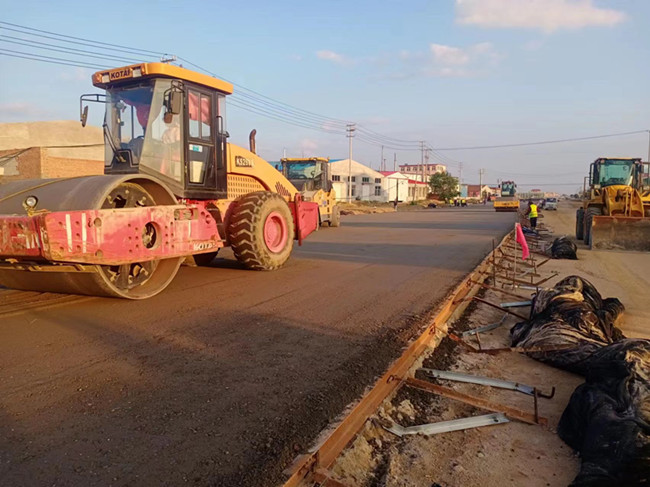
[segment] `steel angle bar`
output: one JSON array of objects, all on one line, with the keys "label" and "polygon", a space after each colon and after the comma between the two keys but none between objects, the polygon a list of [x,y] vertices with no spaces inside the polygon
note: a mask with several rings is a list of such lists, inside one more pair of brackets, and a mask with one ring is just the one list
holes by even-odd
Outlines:
[{"label": "steel angle bar", "polygon": [[479,427],[505,423],[509,422],[508,418],[502,413],[494,413],[486,415],[471,417],[407,427],[403,427],[393,422],[390,427],[382,426],[386,430],[400,437],[410,435],[422,434],[427,436],[442,433],[462,430]]},{"label": "steel angle bar", "polygon": [[424,368],[419,369],[431,377],[461,382],[477,384],[493,387],[517,391],[529,395],[534,395],[535,388],[531,386],[510,381],[466,374],[455,372]]},{"label": "steel angle bar", "polygon": [[496,304],[478,297],[474,296],[472,299],[479,302],[495,308],[500,309],[504,311],[509,314],[513,315],[519,318],[524,320],[528,320],[529,318],[527,317],[504,308]]},{"label": "steel angle bar", "polygon": [[501,326],[505,321],[508,315],[505,313],[499,322],[486,325],[462,332],[460,336],[465,337],[472,335],[474,335],[495,329]]},{"label": "steel angle bar", "polygon": [[[497,287],[482,283],[478,281],[472,280],[471,282],[484,288],[490,290],[509,296],[520,299],[528,299],[524,296],[522,296],[505,290]],[[489,276],[489,273],[485,273],[488,274]]]},{"label": "steel angle bar", "polygon": [[522,307],[526,307],[531,305],[532,304],[532,300],[528,300],[526,301],[510,302],[502,303],[499,305],[503,308]]},{"label": "steel angle bar", "polygon": [[405,382],[407,386],[440,395],[455,400],[459,401],[484,409],[490,410],[496,412],[504,413],[507,417],[516,419],[526,423],[546,425],[548,421],[546,418],[533,414],[527,412],[520,409],[491,401],[484,398],[463,393],[450,388],[437,385],[430,382],[408,377]]}]

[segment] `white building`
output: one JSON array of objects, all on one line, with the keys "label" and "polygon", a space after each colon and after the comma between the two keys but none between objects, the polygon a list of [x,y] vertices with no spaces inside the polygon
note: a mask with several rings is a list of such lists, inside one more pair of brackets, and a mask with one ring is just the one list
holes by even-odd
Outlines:
[{"label": "white building", "polygon": [[[403,164],[399,166],[400,172],[411,179],[416,181],[427,182],[433,174],[447,172],[447,166],[440,164],[426,163],[424,164]],[[423,180],[423,174],[424,176],[424,181]]]},{"label": "white building", "polygon": [[428,184],[420,181],[409,179],[408,181],[409,195],[407,201],[419,201],[426,200],[429,193],[429,188]]},{"label": "white building", "polygon": [[354,160],[349,163],[349,159],[334,161],[330,163],[330,169],[333,186],[336,192],[337,200],[348,201],[348,179],[351,175],[350,187],[351,185],[351,196],[352,200],[358,199],[368,201],[372,201],[385,202],[389,201],[388,187],[384,177],[381,173]]},{"label": "white building", "polygon": [[387,196],[387,201],[395,201],[402,202],[409,201],[409,177],[399,172],[388,171],[384,171],[380,173],[385,177],[386,185],[385,185]]}]

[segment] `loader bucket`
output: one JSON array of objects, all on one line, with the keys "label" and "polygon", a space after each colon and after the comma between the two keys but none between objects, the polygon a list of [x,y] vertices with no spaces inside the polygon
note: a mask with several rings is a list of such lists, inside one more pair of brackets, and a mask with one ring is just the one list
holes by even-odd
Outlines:
[{"label": "loader bucket", "polygon": [[650,251],[650,218],[636,217],[610,216],[594,216],[591,231],[591,248],[595,249],[620,250]]}]

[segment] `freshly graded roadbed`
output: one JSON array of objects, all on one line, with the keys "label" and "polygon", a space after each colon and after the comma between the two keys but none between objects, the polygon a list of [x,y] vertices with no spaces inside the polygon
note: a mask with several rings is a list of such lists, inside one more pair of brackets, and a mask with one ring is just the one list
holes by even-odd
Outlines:
[{"label": "freshly graded roadbed", "polygon": [[[225,250],[210,268],[183,268],[166,292],[142,303],[92,297],[53,307],[31,305],[38,300],[31,294],[22,307],[18,298],[15,312],[0,315],[0,477],[5,485],[160,485],[271,486],[280,483],[283,469],[312,443],[317,434],[386,369],[407,341],[417,333],[427,313],[492,249],[492,243],[513,227],[513,214],[495,213],[491,207],[467,207],[344,217],[342,228],[325,228],[310,237],[282,270],[267,273],[244,271]],[[0,290],[0,301],[10,294]]]}]

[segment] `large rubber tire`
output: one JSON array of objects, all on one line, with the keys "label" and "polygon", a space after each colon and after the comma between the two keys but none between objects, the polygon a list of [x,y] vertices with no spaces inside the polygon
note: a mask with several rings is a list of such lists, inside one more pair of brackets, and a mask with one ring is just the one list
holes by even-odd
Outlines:
[{"label": "large rubber tire", "polygon": [[250,270],[273,270],[283,266],[290,256],[292,250],[295,231],[292,214],[286,202],[279,194],[270,192],[254,192],[241,197],[233,210],[228,228],[228,239],[237,260]]},{"label": "large rubber tire", "polygon": [[340,217],[341,217],[339,205],[334,205],[332,211],[332,213],[330,217],[329,226],[332,227],[338,227],[341,225],[341,221]]},{"label": "large rubber tire", "polygon": [[576,230],[575,232],[577,240],[583,240],[584,236],[584,208],[579,208],[576,212]]},{"label": "large rubber tire", "polygon": [[596,208],[592,207],[585,210],[584,225],[584,241],[586,245],[588,245],[591,250],[592,247],[592,227],[593,217],[602,214],[601,208]]}]

